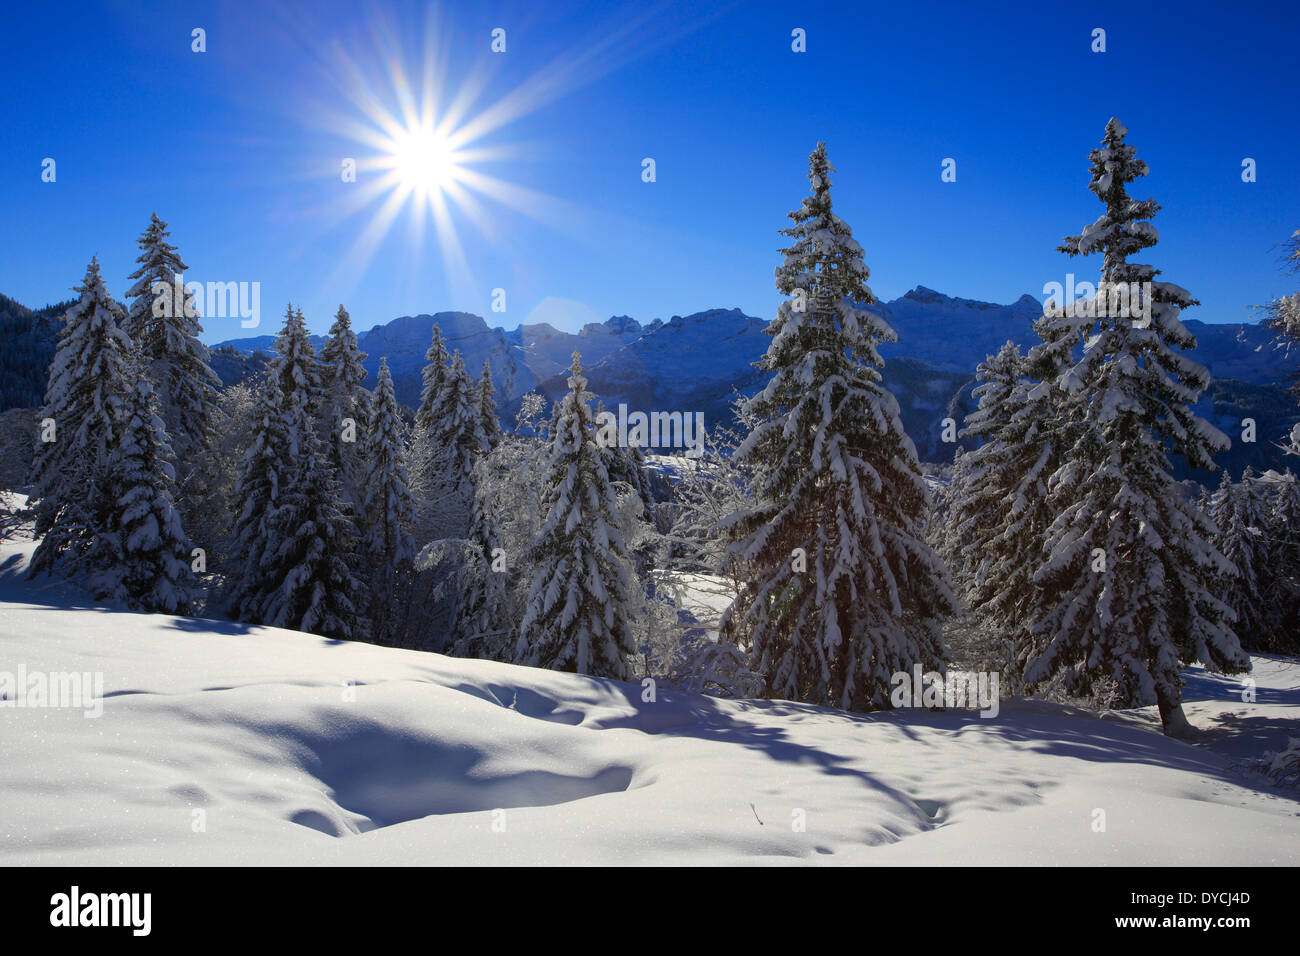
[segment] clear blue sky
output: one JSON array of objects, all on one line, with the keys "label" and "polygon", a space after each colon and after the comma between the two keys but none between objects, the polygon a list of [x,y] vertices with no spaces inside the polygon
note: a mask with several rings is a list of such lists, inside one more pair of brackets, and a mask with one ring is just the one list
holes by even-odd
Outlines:
[{"label": "clear blue sky", "polygon": [[[1153,172],[1134,192],[1160,201],[1160,244],[1144,258],[1203,301],[1189,316],[1211,321],[1254,320],[1250,306],[1295,289],[1279,271],[1277,245],[1300,226],[1300,132],[1293,95],[1298,4],[1015,3],[671,4],[448,3],[434,10],[424,3],[263,3],[115,2],[8,6],[0,46],[0,222],[0,291],[32,306],[63,298],[95,254],[119,297],[151,211],[166,219],[195,280],[261,282],[262,328],[245,332],[235,318],[206,320],[209,341],[275,331],[286,300],[302,306],[314,331],[323,331],[340,301],[363,329],[400,315],[463,308],[508,328],[544,313],[561,325],[626,313],[643,320],[723,306],[769,317],[780,300],[771,281],[786,215],[806,193],[806,154],[823,138],[836,168],[834,202],[865,248],[876,294],[889,299],[920,283],[962,297],[1008,302],[1070,272],[1092,279],[1097,264],[1060,256],[1054,245],[1098,216],[1101,206],[1087,191],[1087,153],[1116,114]],[[357,202],[380,173],[364,168],[355,184],[341,182],[340,160],[384,155],[352,134],[368,113],[401,113],[390,79],[393,64],[416,83],[428,63],[437,62],[439,103],[462,101],[461,125],[481,126],[471,170],[511,185],[504,202],[472,190],[473,207],[451,205],[448,221],[463,251],[458,261],[430,226],[415,234],[417,202],[404,202],[367,257],[357,243],[388,194]],[[1107,53],[1090,52],[1092,28],[1107,29]],[[957,183],[940,182],[943,158],[957,159]],[[191,28],[206,29],[207,53],[191,52]],[[1257,160],[1258,182],[1241,182],[1242,158]],[[807,53],[791,52],[791,29],[806,30]],[[490,312],[492,289],[506,289],[506,313]],[[494,27],[506,29],[506,53],[489,50]],[[57,182],[41,182],[43,158],[57,160]],[[642,158],[655,158],[657,182],[642,182]]]}]

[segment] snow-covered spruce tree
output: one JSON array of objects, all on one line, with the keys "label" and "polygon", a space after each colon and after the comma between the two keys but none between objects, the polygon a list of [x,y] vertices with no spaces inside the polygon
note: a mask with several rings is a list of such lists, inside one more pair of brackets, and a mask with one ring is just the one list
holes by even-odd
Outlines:
[{"label": "snow-covered spruce tree", "polygon": [[184,531],[175,503],[173,454],[162,419],[158,414],[152,384],[139,369],[139,378],[124,402],[120,435],[109,460],[108,475],[115,503],[111,536],[117,560],[112,572],[112,590],[127,606],[146,611],[173,614],[187,614],[195,595],[195,583],[191,570],[191,544]]},{"label": "snow-covered spruce tree", "polygon": [[355,573],[356,530],[345,508],[325,450],[317,434],[311,405],[320,395],[317,359],[308,339],[302,314],[290,305],[276,347],[277,354],[267,370],[267,382],[259,391],[252,444],[243,461],[235,498],[243,503],[230,552],[243,560],[228,581],[228,603],[233,617],[251,623],[263,623],[349,639],[365,636],[368,627],[362,608],[361,584]]},{"label": "snow-covered spruce tree", "polygon": [[432,539],[445,536],[440,467],[438,460],[440,449],[438,433],[448,406],[451,358],[445,346],[439,326],[434,324],[431,344],[426,353],[426,363],[422,371],[422,388],[420,404],[415,415],[410,450],[411,487],[416,507],[417,547]]},{"label": "snow-covered spruce tree", "polygon": [[[1058,515],[1047,534],[1046,559],[1034,576],[1042,595],[1034,629],[1047,643],[1026,671],[1029,682],[1061,674],[1069,689],[1081,690],[1097,678],[1111,678],[1128,705],[1157,704],[1167,734],[1184,735],[1190,731],[1181,707],[1180,660],[1199,660],[1212,670],[1235,673],[1250,669],[1232,628],[1233,611],[1214,593],[1213,582],[1231,567],[1212,542],[1214,527],[1182,494],[1172,478],[1165,442],[1193,466],[1213,469],[1213,454],[1228,447],[1227,437],[1194,414],[1191,407],[1211,381],[1207,370],[1176,350],[1195,348],[1195,339],[1177,317],[1182,309],[1197,303],[1187,291],[1171,283],[1153,281],[1159,270],[1128,262],[1128,257],[1157,243],[1157,232],[1149,221],[1160,207],[1152,200],[1134,201],[1125,186],[1148,171],[1124,139],[1127,130],[1114,118],[1107,125],[1102,148],[1091,151],[1091,190],[1106,206],[1105,213],[1079,236],[1067,237],[1060,249],[1070,255],[1104,254],[1096,309],[1065,309],[1051,322],[1063,341],[1082,334],[1087,341],[1081,355],[1058,378],[1058,386],[1078,400],[1064,405],[1073,439],[1050,481],[1050,500]],[[1129,309],[1113,308],[1112,290],[1128,290]],[[1151,282],[1149,297],[1139,284]]]},{"label": "snow-covered spruce tree", "polygon": [[415,554],[414,542],[409,531],[414,511],[408,483],[404,427],[386,358],[382,358],[373,395],[370,422],[364,434],[363,456],[367,466],[363,514],[364,549],[369,558],[372,588],[370,617],[374,626],[374,637],[380,643],[389,643],[398,628],[403,596],[409,588],[411,567]]},{"label": "snow-covered spruce tree", "polygon": [[1207,512],[1217,526],[1218,537],[1222,535],[1224,528],[1231,523],[1231,515],[1237,504],[1239,490],[1232,481],[1229,473],[1226,469],[1221,473],[1219,486],[1213,494],[1209,494],[1203,486],[1198,501],[1198,506],[1208,498],[1209,505]]},{"label": "snow-covered spruce tree", "polygon": [[1197,496],[1196,508],[1203,514],[1212,517],[1213,509],[1213,497],[1208,489],[1203,485],[1201,485]]},{"label": "snow-covered spruce tree", "polygon": [[440,463],[443,480],[455,486],[472,485],[472,474],[474,463],[491,449],[485,434],[480,389],[468,374],[461,353],[457,349],[453,354],[448,378],[445,411],[437,430],[438,443],[437,456]]},{"label": "snow-covered spruce tree", "polygon": [[425,432],[434,428],[440,413],[442,404],[445,400],[446,385],[450,368],[450,356],[445,346],[439,326],[433,325],[431,345],[426,352],[426,364],[422,371],[422,388],[420,404],[415,417],[415,425],[418,432]]},{"label": "snow-covered spruce tree", "polygon": [[240,463],[233,499],[240,511],[233,525],[230,543],[224,548],[231,566],[225,580],[225,601],[228,614],[236,620],[262,624],[265,605],[280,582],[270,578],[264,570],[279,546],[271,520],[279,501],[281,490],[290,479],[289,472],[295,465],[284,457],[290,444],[280,405],[280,393],[276,383],[267,377],[255,384],[251,442]]},{"label": "snow-covered spruce tree", "polygon": [[[1278,339],[1289,349],[1300,348],[1300,292],[1290,295],[1276,298],[1263,308],[1265,312],[1264,324],[1275,333]],[[1300,230],[1296,230],[1284,245],[1286,271],[1290,274],[1300,273]],[[1296,373],[1292,385],[1292,392],[1300,398],[1300,373]]]},{"label": "snow-covered spruce tree", "polygon": [[[1016,343],[1007,341],[995,355],[990,355],[976,369],[976,384],[971,394],[978,402],[976,410],[966,417],[962,437],[976,436],[983,444],[963,454],[947,489],[947,523],[949,531],[945,538],[942,556],[963,594],[975,580],[981,566],[991,558],[986,549],[990,540],[997,536],[1006,518],[1006,499],[1019,474],[1011,470],[1009,460],[1013,451],[998,440],[1024,400],[1025,359]],[[975,611],[980,605],[967,597],[967,603]]]},{"label": "snow-covered spruce tree", "polygon": [[1233,484],[1226,472],[1218,494],[1212,500],[1211,515],[1219,531],[1214,543],[1238,572],[1224,581],[1221,593],[1236,614],[1235,630],[1243,646],[1264,648],[1270,645],[1273,621],[1261,597],[1261,578],[1268,577],[1268,521],[1269,505],[1264,488],[1253,468],[1247,465],[1239,483]]},{"label": "snow-covered spruce tree", "polygon": [[[1265,314],[1264,325],[1275,333],[1278,345],[1285,349],[1288,356],[1293,356],[1296,350],[1300,350],[1300,292],[1291,295],[1278,297],[1264,307]],[[1284,245],[1286,271],[1291,274],[1300,273],[1300,230],[1296,230]],[[1283,435],[1278,444],[1286,454],[1300,456],[1300,421],[1293,425],[1288,434]],[[1300,366],[1292,370],[1290,389],[1293,396],[1300,399]]]},{"label": "snow-covered spruce tree", "polygon": [[[531,580],[524,558],[539,535],[547,509],[546,488],[538,478],[544,471],[550,449],[536,434],[509,433],[492,451],[477,462],[474,471],[475,499],[467,539],[459,553],[464,563],[458,568],[454,654],[509,662],[514,660],[515,647]],[[528,402],[535,407],[522,414],[527,419],[540,411],[536,402]]]},{"label": "snow-covered spruce tree", "polygon": [[[621,483],[627,489],[628,493],[637,495],[642,503],[642,512],[650,504],[652,497],[649,480],[645,468],[646,459],[640,445],[633,442],[623,445],[607,437],[602,444],[607,455],[606,465],[611,480]],[[601,432],[601,423],[611,421],[603,417],[606,413],[603,403],[598,401],[596,411],[598,436]],[[609,436],[616,430],[612,425],[607,427]]]},{"label": "snow-covered spruce tree", "polygon": [[567,392],[561,401],[557,426],[552,435],[546,473],[548,513],[538,537],[525,560],[534,571],[516,648],[517,663],[616,679],[627,679],[629,657],[636,649],[628,620],[635,584],[617,522],[618,503],[605,466],[605,454],[596,442],[591,397],[581,372],[580,354],[574,351]]},{"label": "snow-covered spruce tree", "polygon": [[1034,587],[1032,579],[1045,530],[1053,517],[1046,507],[1046,479],[1056,465],[1055,449],[1048,435],[1040,429],[1040,403],[1031,398],[1033,383],[1026,378],[1028,363],[1017,345],[1009,342],[977,368],[977,409],[967,417],[963,434],[978,436],[984,443],[959,457],[948,490],[944,557],[959,583],[965,603],[983,635],[980,666],[993,667],[1003,673],[1014,693],[1023,691],[1023,668],[1033,649],[1028,612],[1033,606]]},{"label": "snow-covered spruce tree", "polygon": [[467,374],[461,354],[457,349],[453,356],[442,386],[443,394],[436,404],[436,415],[421,436],[428,442],[421,449],[425,459],[417,489],[425,530],[435,538],[464,538],[468,532],[474,497],[474,465],[489,448],[483,429],[478,388]]},{"label": "snow-covered spruce tree", "polygon": [[235,487],[254,426],[257,391],[255,375],[243,381],[224,387],[218,394],[204,450],[193,471],[191,485],[182,493],[184,507],[183,524],[192,542],[204,548],[206,565],[215,575],[238,564],[226,549],[232,542],[233,527],[245,502],[235,499]]},{"label": "snow-covered spruce tree", "polygon": [[331,463],[354,510],[359,510],[364,497],[363,483],[367,466],[361,452],[362,440],[369,427],[371,395],[362,385],[367,373],[362,364],[366,357],[359,349],[356,335],[352,329],[348,312],[341,304],[320,355],[323,393],[321,412],[321,435],[327,446]]},{"label": "snow-covered spruce tree", "polygon": [[261,568],[273,586],[261,609],[261,623],[344,639],[364,639],[368,633],[362,582],[356,575],[357,532],[315,425],[321,398],[317,357],[309,341],[302,313],[291,309],[276,344],[277,355],[268,371],[279,389],[278,404],[286,446],[279,451],[286,466],[268,523],[269,543]]},{"label": "snow-covered spruce tree", "polygon": [[1024,692],[1024,668],[1042,642],[1031,630],[1038,599],[1033,578],[1043,554],[1047,530],[1056,516],[1048,501],[1048,480],[1060,464],[1061,451],[1070,444],[1071,416],[1063,410],[1072,398],[1052,386],[1078,341],[1052,327],[1049,313],[1032,325],[1040,340],[1023,358],[1010,342],[980,371],[979,408],[967,418],[964,435],[977,435],[985,444],[957,458],[942,510],[942,552],[961,582],[963,596],[976,627],[978,665],[1001,670],[1013,693]]},{"label": "snow-covered spruce tree", "polygon": [[[369,634],[364,586],[356,571],[357,532],[344,505],[336,479],[328,474],[325,450],[317,445],[302,456],[303,469],[279,497],[279,504],[272,516],[273,533],[281,545],[269,558],[268,573],[279,585],[270,595],[262,613],[266,624],[342,639],[365,639]],[[299,416],[295,414],[289,418],[290,433],[297,433]],[[313,436],[307,444],[319,441]]]},{"label": "snow-covered spruce tree", "polygon": [[456,609],[456,655],[508,661],[513,657],[513,631],[508,594],[509,578],[502,538],[486,489],[489,483],[485,478],[490,462],[484,457],[475,466],[474,488],[467,534],[466,565],[461,571]]},{"label": "snow-covered spruce tree", "polygon": [[386,358],[381,358],[369,429],[365,431],[364,456],[368,466],[365,482],[364,526],[367,552],[395,567],[410,562],[414,556],[414,545],[408,530],[413,510],[409,489],[404,434],[405,430]]},{"label": "snow-covered spruce tree", "polygon": [[1300,618],[1300,479],[1288,469],[1284,472],[1269,471],[1259,480],[1266,488],[1267,507],[1264,530],[1266,574],[1261,576],[1260,587],[1261,598],[1270,622],[1273,639],[1271,649],[1290,654],[1300,653],[1300,629],[1295,625]]},{"label": "snow-covered spruce tree", "polygon": [[954,504],[961,495],[966,484],[967,459],[968,453],[959,443],[954,450],[954,456],[944,482],[931,489],[931,508],[924,526],[927,543],[943,559],[955,585],[959,587],[963,579],[961,571],[955,563],[960,556],[960,545],[950,519]]},{"label": "snow-covered spruce tree", "polygon": [[667,666],[652,669],[656,664],[683,663],[683,655],[652,653],[651,646],[661,647],[677,635],[678,610],[674,605],[674,598],[662,584],[673,575],[668,563],[672,545],[652,522],[650,485],[641,448],[635,441],[621,442],[617,433],[616,416],[605,411],[603,402],[597,401],[595,415],[597,444],[604,454],[604,463],[617,502],[616,523],[637,583],[633,596],[632,631],[639,652],[631,659],[631,678],[652,677],[656,680],[672,683],[679,674],[672,674]]},{"label": "snow-covered spruce tree", "polygon": [[301,311],[289,304],[285,317],[285,325],[275,341],[275,358],[268,364],[267,375],[280,393],[282,410],[287,411],[290,405],[302,407],[314,423],[325,401],[324,385],[321,366],[306,330],[305,319]]},{"label": "snow-covered spruce tree", "polygon": [[203,449],[220,380],[210,367],[208,350],[198,338],[202,331],[196,307],[178,285],[187,267],[168,240],[167,224],[154,214],[146,231],[139,239],[139,266],[128,278],[136,280],[126,295],[130,302],[124,329],[140,351],[146,372],[154,383],[159,410],[174,450],[182,462],[190,461]]},{"label": "snow-covered spruce tree", "polygon": [[112,558],[103,556],[99,536],[107,532],[114,503],[108,481],[109,458],[118,441],[123,409],[137,374],[133,367],[131,340],[120,326],[125,319],[124,308],[110,296],[102,280],[97,259],[92,259],[81,285],[74,288],[80,297],[65,313],[49,375],[44,404],[38,422],[44,440],[36,444],[31,479],[35,516],[35,535],[42,540],[34,552],[29,573],[49,572],[61,564],[70,574],[94,570]]},{"label": "snow-covered spruce tree", "polygon": [[759,367],[772,372],[771,380],[745,407],[760,420],[736,452],[753,471],[756,505],[730,518],[724,526],[735,537],[729,555],[752,566],[754,576],[724,619],[724,631],[733,634],[735,618],[749,621],[753,670],[766,676],[767,695],[857,710],[889,707],[891,675],[921,666],[928,671],[943,668],[946,656],[940,622],[956,608],[946,569],[921,535],[929,499],[912,441],[905,435],[894,396],[882,385],[877,344],[897,338],[884,319],[858,306],[874,303],[861,247],[831,208],[829,167],[823,143],[810,156],[811,197],[789,216],[795,224],[781,232],[794,240],[776,274],[776,286],[786,297],[767,333],[773,338]]},{"label": "snow-covered spruce tree", "polygon": [[492,379],[490,361],[485,357],[478,386],[478,392],[482,429],[486,447],[484,452],[489,452],[497,446],[503,436],[500,421],[496,413],[496,390]]},{"label": "snow-covered spruce tree", "polygon": [[166,223],[155,214],[151,214],[149,226],[137,240],[141,253],[136,260],[140,267],[127,277],[135,282],[126,295],[130,301],[123,329],[138,345],[148,339],[152,344],[165,340],[166,334],[161,327],[164,317],[182,316],[193,310],[187,308],[188,298],[183,287],[178,287],[177,279],[182,278],[188,267],[182,260],[176,247],[167,241],[169,234]]}]

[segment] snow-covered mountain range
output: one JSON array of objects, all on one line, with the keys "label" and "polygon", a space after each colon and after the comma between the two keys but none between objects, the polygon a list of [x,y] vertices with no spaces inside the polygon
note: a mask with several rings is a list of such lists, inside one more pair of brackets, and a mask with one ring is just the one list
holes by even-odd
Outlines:
[{"label": "snow-covered mountain range", "polygon": [[[488,359],[506,417],[522,394],[536,387],[552,399],[562,392],[572,351],[580,350],[591,390],[610,408],[624,401],[633,409],[702,411],[709,423],[728,420],[731,397],[754,390],[766,377],[753,366],[767,349],[766,321],[734,309],[713,309],[643,324],[630,316],[616,316],[571,334],[543,324],[491,328],[481,316],[456,311],[405,316],[358,334],[368,370],[375,375],[381,355],[388,358],[399,401],[412,406],[419,402],[420,376],[434,323],[440,326],[450,348],[460,349],[472,374]],[[1027,294],[1009,305],[952,297],[920,285],[899,298],[875,306],[897,331],[900,341],[881,347],[886,361],[885,380],[900,401],[905,425],[926,460],[948,460],[954,447],[940,441],[942,419],[950,415],[958,419],[973,407],[969,394],[977,364],[1009,339],[1027,345],[1035,340],[1030,324],[1042,313],[1042,302]],[[1200,409],[1231,434],[1244,416],[1256,417],[1261,436],[1286,431],[1295,408],[1280,386],[1292,364],[1274,345],[1270,334],[1257,323],[1211,324],[1187,317],[1186,323],[1199,341],[1193,358],[1208,366],[1218,382]],[[1275,450],[1267,440],[1236,450],[1229,467],[1277,465]],[[270,349],[275,337],[267,335],[221,343],[243,353]]]}]

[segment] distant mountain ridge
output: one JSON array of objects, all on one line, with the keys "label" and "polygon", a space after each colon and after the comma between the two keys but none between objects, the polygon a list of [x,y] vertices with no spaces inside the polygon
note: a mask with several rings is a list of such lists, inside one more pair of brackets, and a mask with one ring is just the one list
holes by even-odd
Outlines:
[{"label": "distant mountain ridge", "polygon": [[[421,374],[435,323],[440,328],[449,351],[459,349],[470,372],[477,377],[485,358],[490,364],[500,403],[506,405],[568,367],[574,348],[581,350],[585,364],[600,361],[645,333],[639,322],[626,316],[612,318],[605,323],[590,323],[578,333],[564,333],[545,323],[520,326],[511,331],[489,327],[482,317],[464,312],[443,312],[400,317],[357,334],[360,349],[368,355],[364,364],[369,374],[367,381],[373,383],[381,356],[388,359],[398,401],[413,407],[418,405],[421,388]],[[213,348],[229,348],[245,353],[273,350],[274,334],[226,341]],[[311,339],[318,352],[326,337],[316,334]]]},{"label": "distant mountain ridge", "polygon": [[42,403],[49,366],[54,354],[57,335],[62,315],[72,304],[71,300],[33,310],[5,296],[0,295],[0,412],[13,408],[34,407]]},{"label": "distant mountain ridge", "polygon": [[[452,348],[460,348],[474,373],[486,357],[491,363],[501,406],[508,419],[522,394],[535,387],[553,401],[563,393],[572,350],[579,349],[590,388],[612,411],[620,402],[638,410],[701,411],[709,423],[730,421],[730,405],[736,394],[752,394],[767,378],[754,365],[766,351],[768,321],[734,309],[713,309],[643,324],[626,315],[587,325],[574,334],[547,325],[523,325],[511,331],[491,327],[479,316],[458,312],[402,317],[357,336],[372,375],[382,354],[388,357],[399,399],[412,407],[418,403],[424,355],[435,322]],[[899,342],[882,344],[884,379],[900,403],[903,422],[924,461],[950,461],[956,446],[941,441],[942,420],[950,415],[959,421],[975,406],[970,394],[977,365],[1009,339],[1024,345],[1037,341],[1031,325],[1042,313],[1042,302],[1027,294],[1007,305],[949,296],[921,285],[900,297],[871,307],[897,331]],[[1199,341],[1192,357],[1209,368],[1216,381],[1197,409],[1230,435],[1239,435],[1241,417],[1255,417],[1260,439],[1254,446],[1236,446],[1220,460],[1236,474],[1247,463],[1259,468],[1283,466],[1284,460],[1271,439],[1289,428],[1296,409],[1279,384],[1287,377],[1287,366],[1270,333],[1256,323],[1210,324],[1188,317],[1183,321]],[[272,337],[227,342],[236,349],[269,348]]]},{"label": "distant mountain ridge", "polygon": [[[733,308],[708,310],[644,324],[625,314],[566,333],[544,323],[519,325],[512,330],[489,326],[483,317],[460,311],[400,317],[358,333],[359,346],[367,355],[368,385],[374,383],[380,357],[387,357],[399,401],[414,408],[419,402],[421,374],[434,323],[440,327],[450,349],[460,349],[470,372],[476,377],[485,359],[490,363],[502,414],[509,421],[521,395],[535,388],[555,400],[564,390],[572,352],[579,349],[591,390],[612,410],[621,402],[636,410],[702,411],[708,424],[728,420],[734,395],[751,393],[767,379],[754,365],[766,351],[768,321]],[[920,285],[896,299],[872,306],[894,327],[900,341],[881,345],[885,381],[899,400],[904,423],[925,461],[950,460],[955,446],[940,441],[942,419],[951,415],[959,421],[974,406],[969,394],[977,364],[1008,340],[1026,345],[1036,340],[1031,327],[1043,305],[1029,294],[1007,305],[954,297]],[[1236,472],[1246,463],[1275,468],[1282,460],[1270,444],[1295,418],[1294,404],[1280,387],[1290,371],[1271,334],[1257,323],[1210,324],[1188,317],[1183,320],[1199,342],[1191,357],[1208,366],[1216,381],[1199,410],[1231,435],[1238,435],[1241,417],[1256,417],[1260,438],[1255,447],[1235,447],[1223,461]],[[240,358],[273,349],[274,335],[229,340],[214,347],[214,367],[228,384],[253,372],[261,363]],[[11,321],[39,329],[43,347],[53,348],[49,316],[37,320],[29,314]],[[0,315],[0,341],[11,323]],[[325,337],[312,337],[318,349]]]},{"label": "distant mountain ridge", "polygon": [[[401,399],[411,404],[419,389],[401,378],[422,368],[433,324],[439,324],[450,348],[460,348],[469,366],[476,368],[489,357],[505,402],[564,372],[573,349],[581,350],[584,366],[591,369],[617,353],[617,368],[606,371],[610,385],[632,390],[624,398],[648,389],[651,395],[678,394],[701,382],[731,381],[759,359],[766,347],[766,319],[749,316],[738,309],[712,309],[643,325],[630,316],[615,316],[603,323],[590,323],[575,333],[560,331],[547,324],[521,325],[511,331],[490,327],[482,317],[459,311],[401,317],[358,334],[360,348],[368,353],[367,366],[374,373],[381,355],[387,355]],[[949,296],[920,285],[899,298],[871,307],[889,321],[899,336],[899,342],[881,346],[884,358],[911,358],[954,372],[973,375],[976,365],[1009,339],[1024,344],[1034,340],[1031,324],[1042,312],[1042,304],[1030,294],[1006,305]],[[1256,323],[1210,324],[1188,317],[1183,320],[1199,340],[1195,356],[1217,376],[1261,385],[1274,383],[1286,376],[1281,358],[1273,353],[1271,334]],[[244,352],[272,348],[273,335],[222,342]]]}]

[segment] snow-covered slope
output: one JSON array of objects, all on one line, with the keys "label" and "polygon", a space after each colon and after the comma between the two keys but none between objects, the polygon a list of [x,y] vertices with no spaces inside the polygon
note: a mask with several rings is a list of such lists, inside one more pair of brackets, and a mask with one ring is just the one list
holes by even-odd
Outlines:
[{"label": "snow-covered slope", "polygon": [[1258,700],[1243,705],[1237,683],[1192,674],[1189,717],[1210,730],[1202,747],[1166,740],[1148,711],[1099,717],[1046,703],[1005,701],[995,720],[964,712],[899,711],[862,717],[772,700],[732,702],[663,692],[649,703],[638,685],[328,640],[297,632],[81,607],[67,587],[36,587],[16,577],[26,550],[6,542],[0,579],[0,671],[101,673],[103,715],[89,718],[78,709],[0,708],[0,864],[720,864],[724,863],[985,864],[1295,864],[1300,861],[1300,801],[1235,773],[1230,764],[1298,733],[1300,671],[1295,664],[1257,658]]}]

